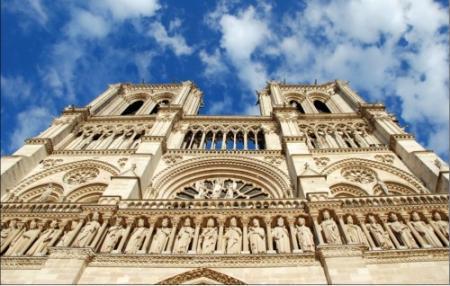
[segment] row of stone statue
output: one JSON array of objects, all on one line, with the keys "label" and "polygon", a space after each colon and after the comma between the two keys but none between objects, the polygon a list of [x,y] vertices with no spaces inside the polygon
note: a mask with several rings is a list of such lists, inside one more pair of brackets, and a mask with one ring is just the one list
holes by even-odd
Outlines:
[{"label": "row of stone statue", "polygon": [[[320,234],[318,236],[319,244],[343,244],[344,239],[349,244],[362,244],[373,250],[386,249],[398,249],[433,248],[447,246],[449,245],[449,225],[448,221],[443,220],[439,212],[434,212],[433,219],[429,223],[425,222],[417,212],[411,212],[409,221],[402,222],[403,218],[395,213],[390,213],[386,222],[379,223],[375,215],[370,214],[366,216],[367,222],[359,225],[354,223],[354,219],[351,215],[343,216],[338,219],[340,228],[328,210],[322,211],[322,219],[320,225],[315,218],[314,221],[316,228]],[[343,217],[345,217],[345,223]]]},{"label": "row of stone statue", "polygon": [[396,213],[391,213],[387,222],[380,223],[374,215],[367,215],[367,223],[355,224],[352,215],[341,216],[337,220],[325,209],[319,217],[320,221],[316,218],[312,219],[316,235],[315,237],[307,224],[308,218],[301,216],[288,219],[281,216],[274,218],[264,218],[264,228],[259,217],[254,217],[250,219],[233,217],[223,221],[212,217],[201,219],[184,218],[178,227],[178,219],[161,218],[155,221],[140,217],[133,222],[116,217],[101,222],[99,213],[93,213],[89,221],[70,221],[64,222],[53,220],[46,226],[36,220],[31,220],[27,228],[23,222],[14,219],[9,221],[8,225],[3,225],[1,232],[1,254],[8,256],[32,255],[37,256],[47,255],[49,247],[55,246],[70,247],[90,247],[102,253],[153,254],[228,254],[295,253],[314,250],[316,244],[355,244],[364,245],[373,250],[382,249],[426,248],[448,246],[448,222],[442,219],[440,213],[435,212],[431,221],[427,224],[416,211],[411,214],[411,218],[405,225]]}]

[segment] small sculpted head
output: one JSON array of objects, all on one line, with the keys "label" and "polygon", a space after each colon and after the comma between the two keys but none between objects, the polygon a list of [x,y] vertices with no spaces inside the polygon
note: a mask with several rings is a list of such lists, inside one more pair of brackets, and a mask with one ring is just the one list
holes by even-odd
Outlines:
[{"label": "small sculpted head", "polygon": [[169,222],[168,218],[163,218],[163,219],[161,223],[162,227],[168,227],[169,223]]},{"label": "small sculpted head", "polygon": [[417,212],[413,212],[412,215],[413,222],[414,221],[420,221],[420,217],[418,213]]},{"label": "small sculpted head", "polygon": [[300,226],[304,226],[306,222],[304,217],[299,217],[297,221],[298,221],[298,225]]},{"label": "small sculpted head", "polygon": [[436,221],[440,221],[441,220],[441,216],[439,212],[435,212],[434,215],[435,216],[433,216]]},{"label": "small sculpted head", "polygon": [[252,222],[254,227],[259,227],[259,220],[257,218],[253,218]]},{"label": "small sculpted head", "polygon": [[354,223],[353,218],[350,214],[348,217],[347,215],[347,224],[353,224]]},{"label": "small sculpted head", "polygon": [[191,226],[191,220],[188,216],[188,218],[186,218],[184,222],[184,226],[187,227]]},{"label": "small sculpted head", "polygon": [[398,218],[396,214],[395,213],[391,213],[389,217],[390,217],[391,221],[396,222],[398,221]]},{"label": "small sculpted head", "polygon": [[376,223],[376,220],[374,216],[373,215],[369,215],[368,217],[369,223]]},{"label": "small sculpted head", "polygon": [[277,225],[281,227],[282,226],[284,226],[284,219],[281,217],[280,216],[277,220]]},{"label": "small sculpted head", "polygon": [[236,227],[237,225],[237,221],[235,217],[232,217],[230,220],[230,226],[232,227]]},{"label": "small sculpted head", "polygon": [[325,220],[330,219],[330,214],[328,210],[325,210],[323,213],[323,217]]},{"label": "small sculpted head", "polygon": [[94,221],[98,221],[99,219],[99,213],[98,212],[94,212],[92,216],[92,220]]},{"label": "small sculpted head", "polygon": [[30,223],[30,229],[35,229],[37,226],[37,222],[34,220],[33,219]]},{"label": "small sculpted head", "polygon": [[214,219],[213,218],[209,218],[207,222],[207,227],[214,227],[215,225]]},{"label": "small sculpted head", "polygon": [[138,227],[143,227],[144,225],[144,219],[143,218],[139,218],[137,223]]}]

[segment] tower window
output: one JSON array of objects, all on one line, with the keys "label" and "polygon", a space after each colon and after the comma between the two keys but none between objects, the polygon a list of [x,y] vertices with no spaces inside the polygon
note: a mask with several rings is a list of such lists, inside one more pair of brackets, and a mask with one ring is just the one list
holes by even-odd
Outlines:
[{"label": "tower window", "polygon": [[137,101],[136,101],[131,104],[123,111],[121,115],[132,115],[136,114],[136,112],[140,109],[144,102],[141,100]]},{"label": "tower window", "polygon": [[294,100],[291,100],[289,103],[291,106],[296,108],[301,114],[305,114],[305,112],[300,103]]},{"label": "tower window", "polygon": [[314,104],[315,107],[319,113],[331,113],[331,112],[324,102],[323,102],[319,100],[315,100],[313,104]]}]

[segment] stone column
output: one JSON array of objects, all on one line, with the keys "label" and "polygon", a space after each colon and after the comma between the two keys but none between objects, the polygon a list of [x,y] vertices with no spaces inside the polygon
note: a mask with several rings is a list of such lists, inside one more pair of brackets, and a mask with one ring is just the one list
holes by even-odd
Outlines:
[{"label": "stone column", "polygon": [[219,229],[217,245],[217,251],[214,252],[217,254],[224,254],[225,250],[224,249],[224,243],[223,239],[224,231],[225,218],[223,217],[219,217],[217,220],[219,225]]},{"label": "stone column", "polygon": [[273,242],[271,225],[272,219],[271,217],[266,217],[265,216],[264,221],[266,225],[266,230],[267,242],[268,248],[267,253],[270,254],[276,253],[273,248]]},{"label": "stone column", "polygon": [[401,249],[405,248],[403,245],[402,247],[394,234],[391,229],[389,225],[389,223],[385,222],[387,218],[386,217],[382,217],[380,216],[381,221],[383,226],[387,231],[397,249]]},{"label": "stone column", "polygon": [[339,225],[341,230],[346,243],[349,244],[349,240],[350,241],[347,234],[346,229],[346,228],[345,224],[343,220],[343,215],[341,214],[336,215],[338,216]]},{"label": "stone column", "polygon": [[32,282],[34,284],[52,284],[56,283],[61,284],[77,284],[87,264],[94,253],[91,248],[89,248],[49,247],[50,254],[47,260],[41,270],[37,272],[36,276]]},{"label": "stone column", "polygon": [[163,251],[163,254],[170,254],[172,251],[172,249],[176,233],[178,224],[180,220],[180,218],[176,217],[174,218],[172,218],[172,228],[167,246],[165,251]]},{"label": "stone column", "polygon": [[192,245],[192,249],[187,253],[191,254],[196,254],[198,250],[198,241],[199,235],[202,219],[201,217],[195,217],[193,220],[195,225],[195,229],[193,241]]},{"label": "stone column", "polygon": [[363,215],[359,214],[356,214],[357,218],[360,223],[361,228],[366,236],[370,246],[371,251],[372,250],[377,249],[377,248],[366,226],[365,222],[365,218]]},{"label": "stone column", "polygon": [[292,245],[293,247],[293,253],[300,253],[304,251],[300,250],[298,244],[295,232],[295,224],[296,218],[294,217],[289,217],[288,220],[290,232]]},{"label": "stone column", "polygon": [[318,222],[317,219],[317,214],[311,214],[311,215],[313,222],[314,232],[318,240],[318,245],[323,245],[325,244],[321,233],[321,227]]},{"label": "stone column", "polygon": [[154,218],[149,218],[148,220],[149,226],[149,230],[148,230],[143,244],[142,249],[137,252],[139,254],[143,253],[143,254],[147,253],[148,249],[152,236],[155,227],[156,219]]},{"label": "stone column", "polygon": [[250,254],[249,247],[248,230],[249,217],[242,217],[241,220],[243,227],[243,249],[241,252],[241,254]]}]

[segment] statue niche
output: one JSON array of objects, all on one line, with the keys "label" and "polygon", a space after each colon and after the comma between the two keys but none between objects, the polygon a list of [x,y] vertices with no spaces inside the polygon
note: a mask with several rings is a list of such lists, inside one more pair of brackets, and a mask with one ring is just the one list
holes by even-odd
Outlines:
[{"label": "statue niche", "polygon": [[199,180],[188,186],[183,188],[183,190],[178,192],[175,196],[176,199],[184,199],[182,200],[191,199],[263,199],[270,198],[269,194],[263,191],[260,187],[256,186],[252,183],[241,180],[235,179],[212,178],[212,179]]}]

